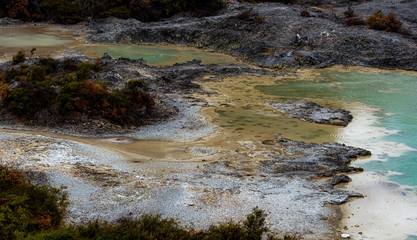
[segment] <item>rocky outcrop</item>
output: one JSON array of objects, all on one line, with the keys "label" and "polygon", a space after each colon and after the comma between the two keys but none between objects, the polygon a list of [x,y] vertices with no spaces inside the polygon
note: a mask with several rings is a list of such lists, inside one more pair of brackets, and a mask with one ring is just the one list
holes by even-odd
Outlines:
[{"label": "rocky outcrop", "polygon": [[[295,67],[323,67],[338,64],[408,69],[417,70],[417,56],[416,35],[406,36],[396,33],[372,30],[364,26],[347,26],[343,13],[351,3],[345,0],[335,8],[315,8],[298,5],[286,5],[278,3],[244,4],[237,4],[217,16],[202,18],[176,18],[160,22],[144,23],[134,20],[122,20],[108,19],[91,26],[97,31],[88,37],[88,42],[123,43],[171,43],[194,46],[228,53],[264,67],[278,68]],[[398,18],[403,22],[403,26],[416,31],[417,27],[416,17],[408,10],[416,7],[416,1],[373,1],[355,5],[352,9],[364,19],[379,9],[387,13],[394,10]],[[303,10],[308,11],[312,17],[302,17],[299,13]]]},{"label": "rocky outcrop", "polygon": [[354,172],[361,171],[364,169],[350,166],[349,165],[352,159],[362,156],[367,156],[371,154],[370,152],[364,149],[352,147],[336,143],[326,143],[320,144],[295,141],[276,135],[275,144],[284,148],[285,154],[271,154],[270,159],[262,162],[261,170],[268,173],[272,173],[277,175],[298,176],[302,176],[310,178],[319,177],[332,177],[338,173],[343,172]]},{"label": "rocky outcrop", "polygon": [[353,118],[349,111],[341,109],[335,109],[327,108],[313,102],[297,101],[292,101],[288,102],[268,102],[267,105],[271,106],[277,110],[283,113],[287,114],[292,117],[302,119],[309,122],[313,122],[323,124],[345,126],[347,126],[352,119]]}]

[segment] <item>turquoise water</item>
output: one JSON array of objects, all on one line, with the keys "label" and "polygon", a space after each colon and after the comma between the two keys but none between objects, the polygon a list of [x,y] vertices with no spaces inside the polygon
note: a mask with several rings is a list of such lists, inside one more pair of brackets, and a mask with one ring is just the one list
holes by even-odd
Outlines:
[{"label": "turquoise water", "polygon": [[107,53],[114,58],[125,57],[133,59],[145,59],[149,64],[156,65],[171,65],[177,63],[181,63],[193,60],[194,59],[202,60],[202,64],[219,64],[219,65],[236,63],[236,60],[232,56],[209,52],[193,48],[181,47],[170,45],[163,46],[141,45],[119,45],[96,45],[84,47],[79,50],[83,51],[87,56],[95,58],[102,57],[104,53]]},{"label": "turquoise water", "polygon": [[350,102],[359,102],[378,110],[373,113],[379,121],[373,124],[379,130],[384,129],[392,133],[381,137],[374,137],[371,133],[366,143],[383,145],[387,142],[394,142],[391,152],[400,152],[401,156],[394,156],[387,154],[380,155],[376,161],[370,161],[361,165],[365,170],[386,173],[392,171],[397,173],[389,175],[389,179],[398,183],[411,186],[417,186],[417,151],[413,151],[417,146],[417,74],[412,75],[402,72],[394,72],[370,70],[353,71],[319,70],[314,76],[296,79],[292,78],[277,81],[277,85],[257,86],[256,89],[284,100],[295,99],[320,99],[327,101],[333,99],[337,102],[345,101]]}]

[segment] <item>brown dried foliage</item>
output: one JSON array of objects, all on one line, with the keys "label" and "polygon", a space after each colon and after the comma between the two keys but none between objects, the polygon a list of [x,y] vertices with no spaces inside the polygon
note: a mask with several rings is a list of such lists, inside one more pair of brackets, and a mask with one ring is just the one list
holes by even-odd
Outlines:
[{"label": "brown dried foliage", "polygon": [[6,6],[8,16],[12,18],[25,19],[30,19],[30,14],[28,10],[29,2],[28,0],[11,0],[10,4]]}]

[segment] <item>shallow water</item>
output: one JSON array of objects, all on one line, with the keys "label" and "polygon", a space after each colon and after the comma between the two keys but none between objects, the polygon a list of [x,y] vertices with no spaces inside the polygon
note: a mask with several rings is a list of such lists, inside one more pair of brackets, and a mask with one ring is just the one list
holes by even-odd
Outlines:
[{"label": "shallow water", "polygon": [[[65,50],[71,49],[75,46],[81,44],[81,41],[77,40],[73,35],[73,33],[65,29],[49,26],[14,26],[12,27],[6,27],[0,28],[0,62],[11,60],[13,56],[20,50],[23,50],[28,57],[58,57],[62,55]],[[31,50],[35,48],[35,50],[32,55]]]},{"label": "shallow water", "polygon": [[89,57],[94,58],[102,57],[104,53],[107,53],[114,58],[126,57],[133,59],[145,59],[149,64],[158,66],[165,65],[171,65],[177,63],[181,63],[197,59],[202,61],[202,64],[217,64],[221,65],[228,64],[234,64],[239,63],[234,58],[228,55],[210,52],[190,47],[181,47],[173,45],[162,45],[158,46],[152,45],[134,45],[119,44],[115,45],[92,45],[78,48]]},{"label": "shallow water", "polygon": [[357,68],[346,70],[341,69],[317,70],[313,76],[306,74],[295,80],[291,79],[277,81],[276,85],[260,85],[255,88],[266,94],[277,96],[283,99],[314,99],[315,101],[345,103],[349,109],[349,104],[356,103],[363,104],[362,108],[352,106],[353,110],[359,111],[369,107],[370,114],[367,123],[364,119],[363,125],[369,125],[365,135],[353,135],[353,129],[345,128],[339,135],[337,141],[345,142],[350,144],[367,146],[374,154],[373,161],[368,161],[360,165],[369,171],[378,171],[386,174],[390,173],[389,179],[398,183],[415,187],[417,186],[417,84],[417,74],[402,72],[382,71],[371,69],[361,69]]},{"label": "shallow water", "polygon": [[417,232],[417,138],[417,113],[416,109],[417,95],[417,74],[413,72],[392,71],[358,68],[333,68],[318,70],[309,70],[302,72],[295,78],[289,78],[277,81],[273,84],[266,84],[258,85],[256,89],[268,95],[274,96],[284,100],[296,99],[303,100],[312,100],[319,103],[341,106],[352,111],[354,118],[347,127],[338,129],[335,135],[335,141],[370,150],[372,154],[371,158],[357,160],[352,164],[365,168],[365,173],[351,176],[353,181],[347,185],[347,189],[365,194],[365,198],[354,200],[344,206],[345,217],[340,228],[342,233],[349,233],[352,239],[414,239]]},{"label": "shallow water", "polygon": [[13,48],[23,48],[38,47],[61,46],[73,42],[73,40],[67,39],[62,39],[56,36],[47,34],[33,32],[28,29],[19,31],[13,28],[9,28],[3,29],[0,28],[0,46],[4,47]]},{"label": "shallow water", "polygon": [[[207,100],[214,106],[203,110],[214,125],[221,127],[221,135],[190,143],[185,148],[184,143],[153,141],[137,141],[133,139],[91,139],[73,138],[78,141],[107,148],[120,153],[132,160],[145,161],[190,161],[230,156],[239,147],[247,141],[253,143],[272,138],[274,134],[280,134],[291,139],[309,142],[340,142],[372,150],[373,157],[357,161],[353,164],[363,167],[367,171],[374,171],[390,180],[405,185],[399,193],[414,196],[411,210],[415,208],[417,177],[417,113],[416,109],[417,95],[417,73],[358,68],[332,68],[319,70],[305,70],[298,73],[296,77],[276,78],[243,76],[225,79],[219,82],[208,82],[203,84],[204,88],[219,92],[218,95],[207,96]],[[205,63],[227,64],[236,62],[232,57],[188,48],[165,46],[110,45],[80,47],[81,43],[73,44],[92,57],[101,57],[104,51],[115,57],[143,58],[153,65],[167,65],[191,60],[195,58],[200,59]],[[321,125],[290,118],[264,105],[268,101],[280,101],[293,99],[310,100],[328,106],[351,110],[354,116],[352,123],[347,128]],[[0,52],[15,51],[20,48],[29,49],[37,46],[37,53],[49,54],[58,49],[62,51],[73,47],[71,39],[61,40],[53,34],[44,34],[35,31],[0,29]],[[398,235],[410,234],[409,239],[415,239],[416,229],[409,228]],[[383,217],[394,214],[390,210],[388,205],[387,209],[377,209]],[[393,204],[398,204],[396,197],[391,199]],[[409,221],[399,217],[399,221]],[[364,199],[372,199],[372,195]]]}]

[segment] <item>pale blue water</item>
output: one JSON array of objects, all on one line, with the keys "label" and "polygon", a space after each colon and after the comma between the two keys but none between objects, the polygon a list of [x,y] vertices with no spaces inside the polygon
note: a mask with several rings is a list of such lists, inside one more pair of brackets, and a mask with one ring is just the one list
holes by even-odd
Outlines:
[{"label": "pale blue water", "polygon": [[[376,114],[381,118],[377,126],[385,128],[389,130],[400,130],[398,134],[389,135],[379,139],[371,139],[368,141],[386,141],[404,144],[417,150],[417,75],[409,75],[405,73],[384,71],[380,72],[372,70],[358,72],[352,71],[348,72],[333,70],[318,70],[318,75],[313,77],[307,77],[305,79],[277,81],[277,85],[261,86],[255,87],[264,93],[274,95],[283,100],[294,99],[328,99],[343,100],[351,102],[361,102],[371,107],[381,109]],[[371,161],[361,166],[366,170],[383,172],[393,171],[401,174],[388,177],[389,179],[398,183],[411,186],[417,186],[417,151],[408,151],[399,157],[381,156],[386,159],[379,161]]]}]

